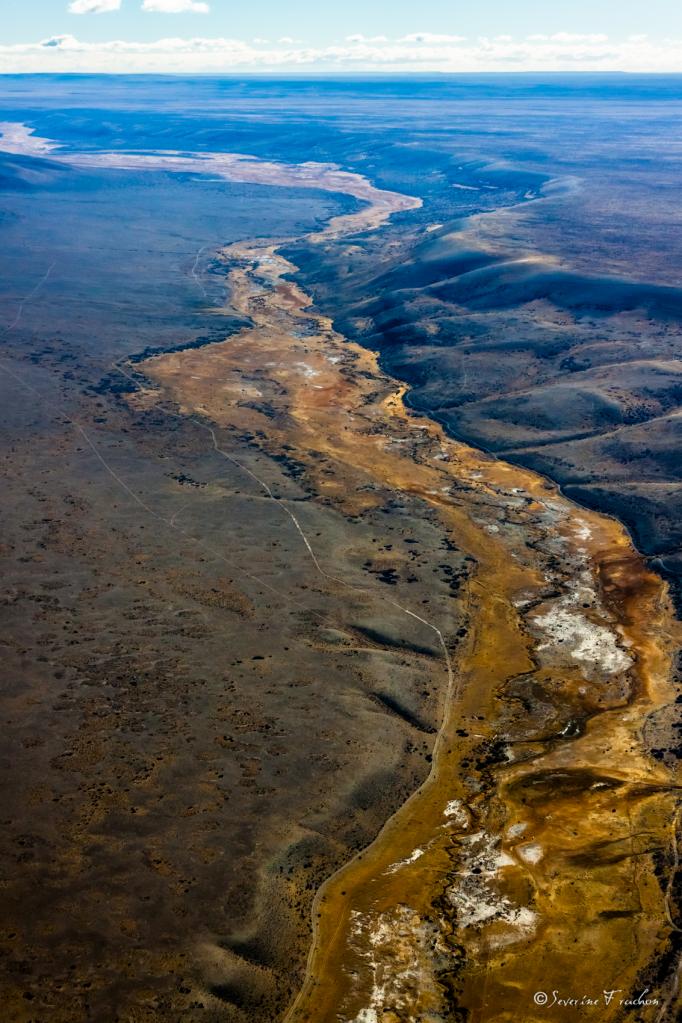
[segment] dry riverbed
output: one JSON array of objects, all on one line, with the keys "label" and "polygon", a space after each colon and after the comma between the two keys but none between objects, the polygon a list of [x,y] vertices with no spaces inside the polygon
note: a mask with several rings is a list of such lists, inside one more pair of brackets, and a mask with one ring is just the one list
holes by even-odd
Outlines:
[{"label": "dry riverbed", "polygon": [[[452,679],[442,687],[442,720],[432,751],[432,770],[423,785],[387,823],[374,843],[327,881],[314,903],[314,940],[304,984],[287,1019],[363,1023],[452,1019],[457,1011],[476,1021],[562,1019],[565,1006],[534,1004],[536,991],[584,997],[619,988],[610,1006],[599,1006],[600,1019],[620,1019],[621,1000],[653,989],[657,1005],[638,1009],[643,1020],[663,1019],[676,997],[676,963],[669,950],[676,921],[671,894],[676,866],[675,779],[669,767],[651,756],[642,731],[647,720],[676,698],[670,675],[674,625],[665,585],[643,563],[618,522],[574,507],[548,481],[448,439],[439,427],[406,411],[400,388],[380,371],[374,355],[342,339],[286,276],[295,270],[270,244],[235,245],[224,252],[234,307],[250,316],[254,325],[226,343],[152,358],[139,368],[161,388],[136,397],[138,402],[168,401],[235,436],[249,435],[268,454],[295,460],[317,499],[357,521],[377,507],[410,496],[420,513],[442,525],[469,559],[466,636],[453,636],[441,608],[433,616],[424,604],[386,604],[410,633],[441,650],[432,670]],[[318,559],[315,541],[283,500],[280,509],[300,533],[301,551],[331,588],[358,585],[342,564]]]}]

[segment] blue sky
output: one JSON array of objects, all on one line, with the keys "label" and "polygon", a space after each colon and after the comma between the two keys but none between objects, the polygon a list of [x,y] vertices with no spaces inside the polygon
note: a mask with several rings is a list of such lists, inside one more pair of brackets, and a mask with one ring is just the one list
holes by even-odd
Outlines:
[{"label": "blue sky", "polygon": [[285,68],[296,70],[494,70],[682,70],[682,4],[675,0],[479,0],[477,4],[452,0],[348,0],[332,3],[315,0],[47,0],[2,0],[4,12],[0,29],[0,70],[223,70]]}]

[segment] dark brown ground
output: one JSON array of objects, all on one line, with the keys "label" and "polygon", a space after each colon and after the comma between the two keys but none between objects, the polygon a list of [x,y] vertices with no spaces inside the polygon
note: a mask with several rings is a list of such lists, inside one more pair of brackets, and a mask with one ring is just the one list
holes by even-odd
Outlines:
[{"label": "dark brown ground", "polygon": [[[411,498],[378,493],[375,510],[356,520],[346,518],[317,497],[296,468],[259,454],[257,440],[228,436],[224,444],[297,508],[323,559],[364,587],[358,594],[326,584],[314,573],[297,531],[245,473],[214,453],[205,429],[159,411],[136,411],[111,393],[83,403],[57,391],[55,366],[5,365],[49,402],[4,375],[2,399],[12,418],[4,455],[3,627],[5,676],[2,698],[4,801],[0,854],[6,866],[2,892],[3,1019],[10,1023],[271,1019],[292,993],[309,939],[311,897],[324,876],[368,840],[425,775],[445,677],[430,638],[382,605],[384,594],[440,608],[454,634],[461,614],[450,583],[463,562],[441,527],[412,516]],[[80,424],[107,467],[72,423]]]}]

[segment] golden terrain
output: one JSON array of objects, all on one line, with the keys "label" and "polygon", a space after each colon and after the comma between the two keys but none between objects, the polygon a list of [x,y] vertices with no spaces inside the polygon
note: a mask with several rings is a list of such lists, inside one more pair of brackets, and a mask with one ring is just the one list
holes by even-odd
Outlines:
[{"label": "golden terrain", "polygon": [[[131,399],[148,407],[168,400],[235,439],[247,437],[269,456],[295,460],[318,501],[356,522],[392,497],[398,502],[408,494],[419,514],[440,524],[472,561],[465,595],[469,627],[456,646],[446,615],[386,598],[387,614],[400,613],[411,635],[417,625],[425,644],[441,648],[442,724],[434,743],[430,775],[365,850],[326,881],[314,900],[314,936],[303,988],[288,1013],[287,1020],[369,1023],[415,1020],[528,1021],[580,1018],[661,1020],[675,1017],[678,967],[670,937],[678,930],[673,892],[677,865],[677,782],[670,769],[648,753],[647,728],[676,697],[670,676],[675,625],[664,583],[647,568],[617,521],[573,506],[549,481],[448,439],[438,426],[405,410],[402,388],[380,371],[375,355],[343,339],[286,276],[296,269],[269,243],[235,245],[224,251],[233,306],[250,317],[254,326],[225,342],[151,358],[139,367],[157,386]],[[341,561],[322,561],[297,512],[275,495],[282,512],[300,535],[300,557],[311,561],[323,584],[336,591],[358,588]],[[644,1006],[622,1005],[646,991]],[[547,992],[548,1005],[534,1004],[535,992]],[[555,999],[580,999],[576,1008]],[[603,991],[617,991],[607,1006]]]}]

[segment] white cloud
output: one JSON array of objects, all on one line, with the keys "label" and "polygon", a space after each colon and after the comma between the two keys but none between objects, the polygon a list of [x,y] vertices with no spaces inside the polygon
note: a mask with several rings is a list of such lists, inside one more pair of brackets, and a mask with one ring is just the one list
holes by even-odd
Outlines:
[{"label": "white cloud", "polygon": [[201,0],[143,0],[142,7],[143,11],[155,13],[173,14],[182,13],[197,13],[208,14],[210,10],[209,4]]},{"label": "white cloud", "polygon": [[70,13],[81,15],[84,14],[98,14],[111,12],[119,10],[121,5],[121,0],[72,0],[68,7]]},{"label": "white cloud", "polygon": [[397,41],[400,43],[429,43],[433,44],[454,43],[459,43],[465,41],[465,37],[457,35],[439,34],[424,32],[419,33],[413,33],[402,37]]},{"label": "white cloud", "polygon": [[529,41],[550,42],[562,44],[585,44],[602,43],[607,42],[609,37],[603,34],[580,34],[559,32],[551,35],[540,34],[536,34],[528,36]]},{"label": "white cloud", "polygon": [[[332,45],[309,47],[287,37],[275,43],[254,42],[225,38],[164,38],[151,42],[113,41],[96,43],[82,42],[69,34],[38,42],[0,46],[0,72],[137,72],[217,73],[244,70],[408,71],[469,72],[500,71],[673,71],[682,69],[682,40],[671,39],[656,42],[644,36],[610,39],[600,34],[579,35],[566,33],[518,38],[503,36],[470,40],[449,36],[430,36],[424,33],[392,40],[356,35]],[[148,4],[168,4],[170,0],[144,0]]]},{"label": "white cloud", "polygon": [[383,43],[388,42],[388,38],[384,35],[379,35],[368,37],[360,33],[357,33],[346,37],[346,42],[355,43]]}]

